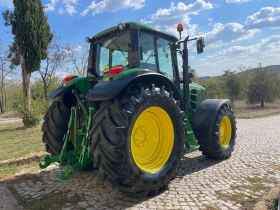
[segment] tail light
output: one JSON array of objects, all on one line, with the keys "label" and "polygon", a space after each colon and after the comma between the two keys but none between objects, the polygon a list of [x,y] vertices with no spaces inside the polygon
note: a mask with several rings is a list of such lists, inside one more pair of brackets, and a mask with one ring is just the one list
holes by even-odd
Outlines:
[{"label": "tail light", "polygon": [[124,66],[120,65],[121,66],[116,66],[111,68],[109,72],[109,76],[112,76],[117,74],[124,70]]},{"label": "tail light", "polygon": [[70,76],[66,76],[63,81],[63,82],[67,82],[77,77],[78,76],[68,75]]}]

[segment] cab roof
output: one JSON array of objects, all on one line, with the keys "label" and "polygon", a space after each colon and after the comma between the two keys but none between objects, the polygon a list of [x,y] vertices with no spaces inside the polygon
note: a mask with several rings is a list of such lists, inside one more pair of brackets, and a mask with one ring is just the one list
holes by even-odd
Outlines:
[{"label": "cab roof", "polygon": [[[163,31],[157,30],[159,29],[154,28],[142,23],[134,22],[125,22],[127,23],[123,23],[130,28],[134,28],[132,29],[147,31],[153,34],[157,34],[161,36],[163,36],[175,42],[178,41],[178,38],[171,34]],[[98,33],[93,37],[96,38],[104,36],[102,35],[108,34],[117,30],[118,30],[118,25],[111,27]]]}]

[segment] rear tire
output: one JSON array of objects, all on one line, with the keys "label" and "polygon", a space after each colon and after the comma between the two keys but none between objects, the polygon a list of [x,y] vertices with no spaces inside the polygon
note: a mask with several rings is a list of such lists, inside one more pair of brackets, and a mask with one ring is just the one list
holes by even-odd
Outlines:
[{"label": "rear tire", "polygon": [[213,129],[212,138],[212,142],[206,142],[198,141],[199,146],[200,144],[199,150],[202,151],[203,155],[205,155],[211,158],[216,159],[224,160],[230,157],[234,149],[235,142],[236,136],[236,124],[234,111],[232,109],[228,104],[223,104],[217,114],[216,117]]},{"label": "rear tire", "polygon": [[[161,190],[166,189],[170,180],[175,177],[176,169],[180,166],[184,148],[185,134],[185,125],[183,121],[184,114],[179,107],[179,101],[175,101],[171,93],[166,92],[164,87],[160,88],[155,88],[152,84],[152,88],[144,88],[144,86],[121,93],[112,100],[103,101],[100,108],[93,118],[95,123],[90,134],[92,138],[91,152],[95,158],[94,167],[98,167],[103,176],[109,180],[116,188],[122,192],[135,196],[157,195]],[[175,131],[171,136],[175,138],[165,138],[162,144],[174,140],[173,148],[169,149],[171,154],[162,154],[158,162],[167,157],[167,161],[160,164],[152,160],[158,160],[155,154],[164,151],[163,147],[158,147],[152,155],[150,165],[141,164],[144,152],[143,153],[138,149],[142,147],[152,151],[152,143],[148,138],[152,138],[159,142],[162,137],[157,138],[153,136],[156,131],[153,132],[147,131],[151,122],[151,127],[157,123],[152,124],[153,119],[145,121],[145,115],[139,127],[135,128],[139,116],[146,112],[153,115],[151,107],[153,107],[157,110],[165,110],[161,113],[166,113],[171,123],[171,130]],[[144,134],[136,137],[131,135],[138,130],[140,134],[143,126]],[[133,146],[140,138],[139,148],[135,150]],[[165,133],[169,132],[161,128],[159,132]],[[161,115],[158,115],[159,123],[161,126]],[[153,166],[158,169],[153,170]],[[151,143],[148,147],[147,142]],[[162,126],[166,124],[162,122]],[[135,155],[135,151],[139,155]],[[165,127],[158,127],[163,128],[169,128]],[[148,115],[147,119],[150,119]]]},{"label": "rear tire", "polygon": [[63,138],[66,133],[68,129],[68,122],[70,118],[71,111],[70,107],[67,106],[59,102],[55,101],[54,101],[49,108],[44,117],[44,121],[42,127],[43,136],[42,134],[42,140],[45,144],[46,150],[49,153],[53,156],[59,155],[61,150],[63,146]]}]

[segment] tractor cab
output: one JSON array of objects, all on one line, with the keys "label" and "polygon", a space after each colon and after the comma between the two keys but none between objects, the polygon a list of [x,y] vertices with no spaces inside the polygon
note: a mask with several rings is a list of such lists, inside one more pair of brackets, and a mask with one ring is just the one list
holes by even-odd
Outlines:
[{"label": "tractor cab", "polygon": [[173,82],[178,82],[179,75],[178,75],[176,51],[175,47],[178,40],[175,36],[167,33],[161,32],[155,29],[139,23],[127,23],[123,24],[119,24],[118,27],[113,27],[105,31],[98,34],[91,39],[87,38],[87,42],[91,42],[92,57],[89,58],[89,71],[98,76],[101,77],[108,75],[113,76],[123,71],[135,68],[140,69],[146,69],[163,75]]},{"label": "tractor cab", "polygon": [[[133,71],[143,73],[145,70],[154,73],[162,75],[174,84],[180,93],[179,97],[182,102],[182,109],[187,112],[189,106],[194,113],[200,102],[202,100],[200,96],[205,96],[202,92],[206,89],[194,83],[190,88],[189,85],[190,81],[189,79],[188,66],[188,54],[187,43],[188,41],[197,40],[197,53],[203,53],[204,41],[203,37],[191,39],[188,36],[185,40],[179,40],[178,38],[168,33],[160,31],[140,23],[128,22],[130,23],[120,23],[118,26],[112,27],[104,31],[99,33],[92,38],[86,38],[87,42],[91,43],[88,70],[88,76],[97,77],[104,81],[113,81],[119,79]],[[181,72],[181,79],[178,67],[177,54],[181,54],[183,62],[183,72]],[[196,106],[194,103],[188,104],[189,98],[191,94],[194,94],[193,101],[197,101],[197,96],[199,96],[199,102]],[[180,39],[183,28],[183,24],[178,24],[177,29],[180,35]],[[183,43],[183,50],[180,49]]]}]

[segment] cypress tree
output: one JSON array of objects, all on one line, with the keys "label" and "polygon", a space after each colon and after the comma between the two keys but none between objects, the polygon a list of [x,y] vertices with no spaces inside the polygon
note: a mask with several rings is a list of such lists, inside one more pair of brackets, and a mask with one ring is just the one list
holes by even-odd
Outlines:
[{"label": "cypress tree", "polygon": [[[25,111],[24,114],[26,119],[30,111],[30,83],[31,73],[40,69],[41,60],[45,59],[47,55],[47,51],[48,45],[51,41],[54,35],[50,32],[50,27],[47,20],[47,17],[44,12],[41,0],[13,0],[14,8],[14,12],[8,11],[3,12],[3,17],[5,22],[5,26],[11,26],[14,37],[14,41],[10,48],[10,56],[14,65],[21,65],[22,73],[23,96],[24,100],[24,107]],[[24,126],[28,127],[27,122]]]}]

